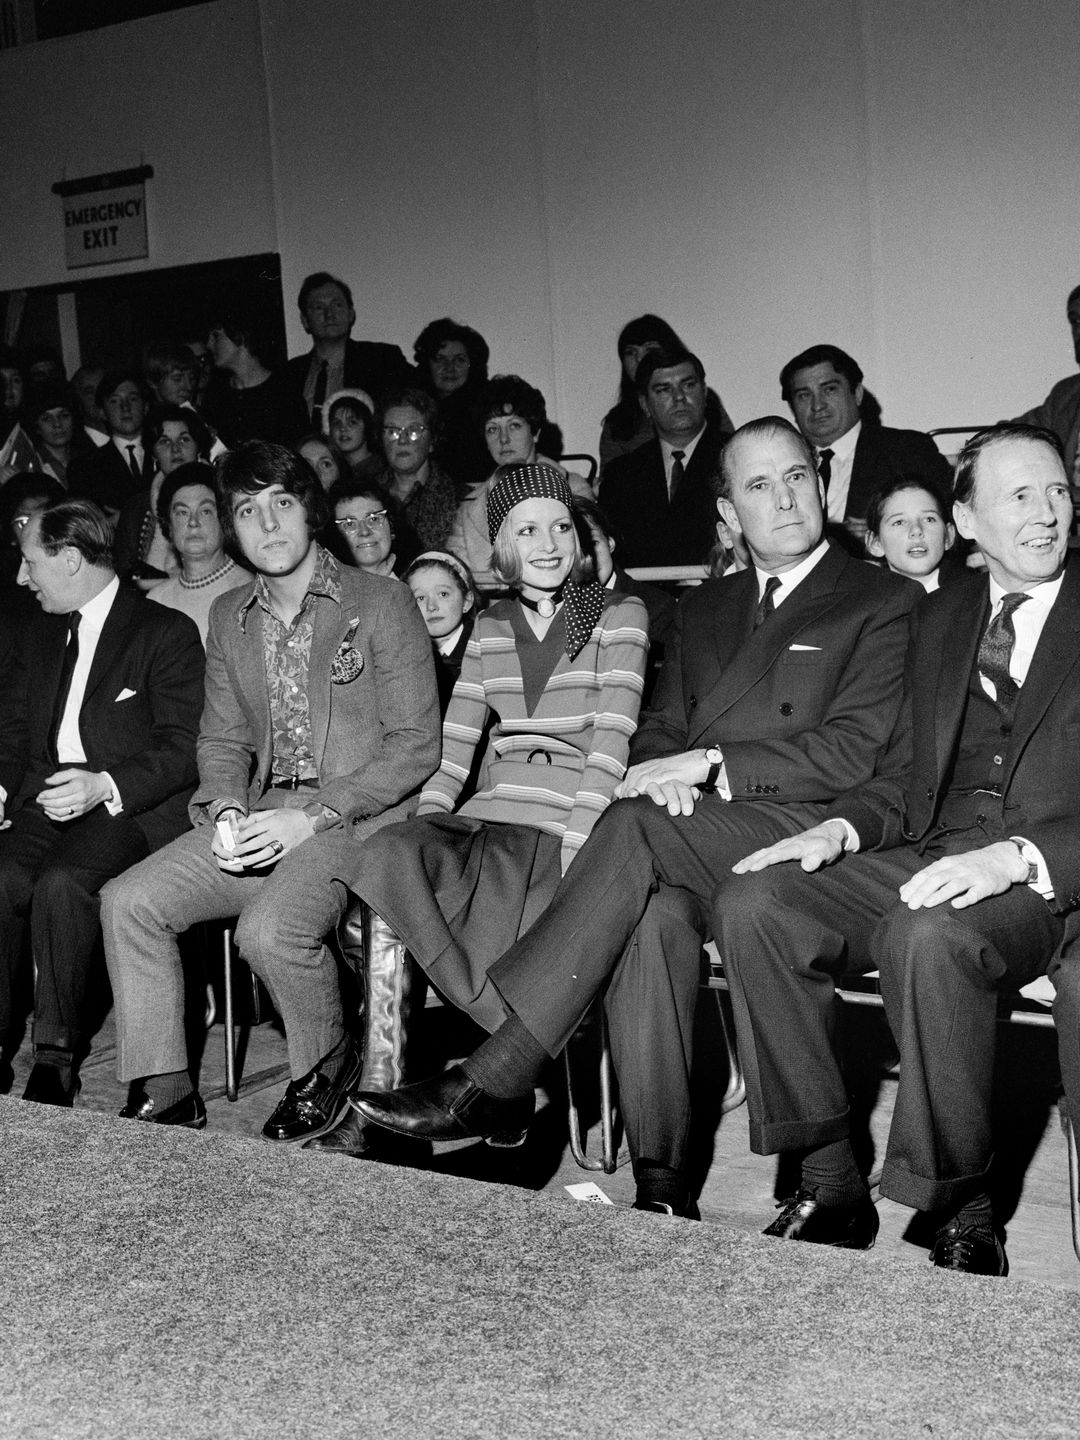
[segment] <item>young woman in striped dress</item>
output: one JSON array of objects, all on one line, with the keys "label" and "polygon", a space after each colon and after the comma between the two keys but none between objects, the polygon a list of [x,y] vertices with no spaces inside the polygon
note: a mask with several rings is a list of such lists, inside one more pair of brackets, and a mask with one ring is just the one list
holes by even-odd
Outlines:
[{"label": "young woman in striped dress", "polygon": [[[478,615],[444,722],[442,764],[422,791],[416,819],[379,830],[361,849],[351,887],[389,928],[383,942],[407,949],[444,996],[491,1031],[505,1018],[502,1004],[486,970],[541,914],[626,770],[629,741],[636,727],[648,649],[646,612],[641,600],[575,581],[582,565],[581,543],[571,514],[572,494],[562,473],[541,463],[501,467],[486,506],[496,574],[515,592]],[[361,1155],[367,1150],[360,1117],[351,1111],[338,1130],[309,1143],[318,1148]],[[459,797],[486,732],[487,738],[475,791],[458,809]],[[369,943],[369,959],[385,967],[388,957]]]}]

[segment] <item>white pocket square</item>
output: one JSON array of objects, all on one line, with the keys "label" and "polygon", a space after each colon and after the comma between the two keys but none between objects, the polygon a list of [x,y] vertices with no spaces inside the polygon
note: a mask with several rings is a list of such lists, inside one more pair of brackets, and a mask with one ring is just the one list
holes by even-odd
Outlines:
[{"label": "white pocket square", "polygon": [[119,703],[135,696],[136,692],[129,688],[123,688],[116,697],[114,703]]},{"label": "white pocket square", "polygon": [[820,652],[822,647],[811,645],[806,645],[795,643],[788,648],[792,651],[805,652]]}]

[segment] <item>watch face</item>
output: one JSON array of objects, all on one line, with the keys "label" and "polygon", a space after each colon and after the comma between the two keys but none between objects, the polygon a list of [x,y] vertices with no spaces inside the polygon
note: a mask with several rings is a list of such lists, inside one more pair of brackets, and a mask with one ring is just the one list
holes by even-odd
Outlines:
[{"label": "watch face", "polygon": [[718,747],[712,746],[705,749],[705,758],[709,764],[722,764],[722,752]]}]

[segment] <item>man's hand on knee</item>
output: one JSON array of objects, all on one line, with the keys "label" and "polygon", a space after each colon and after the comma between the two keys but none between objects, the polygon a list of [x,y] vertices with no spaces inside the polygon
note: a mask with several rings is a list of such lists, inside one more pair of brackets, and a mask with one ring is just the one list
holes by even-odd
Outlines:
[{"label": "man's hand on knee", "polygon": [[112,797],[112,785],[104,774],[76,768],[64,768],[46,777],[44,790],[37,795],[36,799],[50,820],[63,823],[84,815]]},{"label": "man's hand on knee", "polygon": [[844,851],[847,835],[846,827],[840,821],[830,820],[756,851],[736,863],[732,868],[734,873],[741,874],[759,871],[782,863],[797,861],[805,872],[813,872],[838,860]]},{"label": "man's hand on knee", "polygon": [[646,795],[658,805],[666,807],[672,816],[692,814],[700,793],[698,786],[706,780],[710,768],[704,750],[696,750],[677,755],[663,757],[631,766],[615,792],[616,799]]},{"label": "man's hand on knee", "polygon": [[944,857],[931,863],[900,887],[899,898],[911,909],[930,908],[948,902],[956,909],[969,907],[988,897],[1006,892],[1013,885],[1027,882],[1028,866],[1013,841],[1000,841],[977,850]]}]

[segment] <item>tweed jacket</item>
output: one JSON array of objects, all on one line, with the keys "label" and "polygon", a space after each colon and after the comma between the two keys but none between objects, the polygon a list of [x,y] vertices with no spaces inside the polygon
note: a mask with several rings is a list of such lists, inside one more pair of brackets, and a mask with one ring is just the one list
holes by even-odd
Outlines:
[{"label": "tweed jacket", "polygon": [[[320,785],[303,795],[340,814],[360,839],[378,825],[406,816],[409,798],[437,766],[439,755],[439,707],[429,638],[411,593],[395,578],[373,576],[335,563],[341,590],[340,605],[324,595],[316,596],[308,691],[313,747]],[[199,785],[190,805],[193,824],[210,822],[216,802],[228,797],[255,808],[271,781],[273,737],[263,647],[263,613],[258,603],[251,604],[256,580],[218,597],[211,610],[207,644],[206,697],[198,743]]]}]

